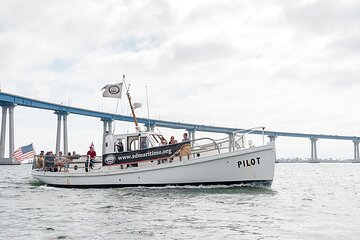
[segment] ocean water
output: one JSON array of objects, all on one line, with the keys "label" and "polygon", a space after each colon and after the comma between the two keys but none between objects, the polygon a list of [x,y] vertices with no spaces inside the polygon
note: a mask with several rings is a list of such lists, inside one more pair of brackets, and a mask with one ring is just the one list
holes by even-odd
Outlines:
[{"label": "ocean water", "polygon": [[268,188],[236,186],[172,187],[146,188],[148,187],[95,189],[65,189],[46,186],[33,179],[30,174],[31,165],[11,166],[0,166],[0,239],[205,239],[360,239],[360,164],[342,163],[315,164],[301,163],[292,163],[288,164],[276,164],[275,178],[272,186]]}]

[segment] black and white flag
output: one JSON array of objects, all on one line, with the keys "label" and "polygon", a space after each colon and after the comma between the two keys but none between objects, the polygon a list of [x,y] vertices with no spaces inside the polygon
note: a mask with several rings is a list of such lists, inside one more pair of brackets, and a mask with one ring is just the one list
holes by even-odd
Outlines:
[{"label": "black and white flag", "polygon": [[118,83],[116,84],[109,84],[103,87],[102,90],[106,89],[105,90],[103,93],[103,97],[121,98],[122,91],[122,87],[123,83]]}]

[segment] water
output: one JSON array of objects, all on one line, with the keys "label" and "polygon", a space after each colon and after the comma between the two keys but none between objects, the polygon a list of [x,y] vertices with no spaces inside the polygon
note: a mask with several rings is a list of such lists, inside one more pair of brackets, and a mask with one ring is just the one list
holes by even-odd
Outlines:
[{"label": "water", "polygon": [[271,188],[231,187],[220,186],[206,187],[118,188],[108,189],[63,189],[51,187],[40,184],[30,176],[31,165],[11,166],[0,166],[0,239],[359,239],[360,229],[360,164],[306,164],[277,164],[274,182]]}]

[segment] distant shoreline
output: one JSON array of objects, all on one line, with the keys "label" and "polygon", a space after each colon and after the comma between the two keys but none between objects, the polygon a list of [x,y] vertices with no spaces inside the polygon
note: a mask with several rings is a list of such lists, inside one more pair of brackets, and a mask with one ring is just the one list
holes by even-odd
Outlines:
[{"label": "distant shoreline", "polygon": [[[337,159],[317,159],[316,163],[354,163],[354,160],[352,159],[339,160]],[[276,163],[309,163],[310,161],[310,159],[278,159],[277,158]]]}]

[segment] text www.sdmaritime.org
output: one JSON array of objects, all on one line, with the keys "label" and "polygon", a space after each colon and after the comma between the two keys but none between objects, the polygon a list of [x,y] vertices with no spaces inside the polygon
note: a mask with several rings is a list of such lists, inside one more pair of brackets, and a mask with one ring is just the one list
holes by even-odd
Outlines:
[{"label": "text www.sdmaritime.org", "polygon": [[118,156],[118,160],[126,160],[145,157],[152,156],[154,156],[166,154],[170,155],[172,154],[172,150],[170,149],[165,149],[167,150],[155,151],[151,151],[144,153],[138,153],[130,155],[124,156]]}]

